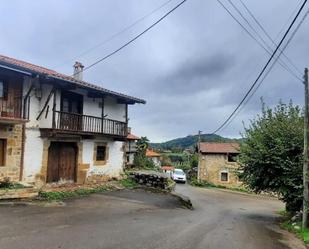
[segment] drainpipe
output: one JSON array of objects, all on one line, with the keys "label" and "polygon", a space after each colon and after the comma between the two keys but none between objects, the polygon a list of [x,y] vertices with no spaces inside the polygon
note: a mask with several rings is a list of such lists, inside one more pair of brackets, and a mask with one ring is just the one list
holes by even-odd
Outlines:
[{"label": "drainpipe", "polygon": [[24,158],[25,142],[25,124],[23,124],[22,127],[22,135],[21,148],[22,146],[21,151],[21,159],[20,168],[19,181],[22,181],[23,177],[24,163]]}]

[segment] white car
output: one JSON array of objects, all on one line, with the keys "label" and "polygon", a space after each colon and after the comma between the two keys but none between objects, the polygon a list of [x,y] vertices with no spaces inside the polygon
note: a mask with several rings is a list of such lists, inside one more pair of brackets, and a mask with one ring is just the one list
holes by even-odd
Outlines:
[{"label": "white car", "polygon": [[179,182],[186,183],[186,176],[183,170],[181,169],[176,169],[172,172],[172,176],[171,177],[175,182]]}]

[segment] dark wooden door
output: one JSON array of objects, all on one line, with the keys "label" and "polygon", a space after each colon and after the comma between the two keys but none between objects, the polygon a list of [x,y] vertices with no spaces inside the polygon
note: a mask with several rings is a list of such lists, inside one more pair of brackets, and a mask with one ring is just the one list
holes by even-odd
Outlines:
[{"label": "dark wooden door", "polygon": [[6,152],[5,150],[6,144],[6,140],[2,139],[0,139],[0,166],[4,166],[5,164],[5,156]]},{"label": "dark wooden door", "polygon": [[76,172],[77,152],[77,148],[75,143],[61,142],[52,142],[49,148],[48,163],[47,182],[57,182],[60,180],[69,180],[76,181]]}]

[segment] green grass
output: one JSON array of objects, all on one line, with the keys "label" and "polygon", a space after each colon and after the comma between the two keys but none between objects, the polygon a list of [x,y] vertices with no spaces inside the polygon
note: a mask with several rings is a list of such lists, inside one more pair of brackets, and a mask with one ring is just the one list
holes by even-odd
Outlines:
[{"label": "green grass", "polygon": [[[301,239],[305,242],[306,245],[309,245],[309,229],[302,229],[302,223],[300,222],[292,222],[290,221],[291,217],[291,213],[290,215],[286,210],[279,210],[277,213],[281,215],[283,220],[280,225],[283,228],[295,234]],[[301,227],[299,228],[301,229],[296,229],[295,226]]]},{"label": "green grass", "polygon": [[6,183],[0,183],[0,190],[11,189],[20,189],[27,188],[21,184],[17,183],[8,183],[4,182]]},{"label": "green grass", "polygon": [[134,188],[138,186],[138,185],[134,180],[130,178],[125,178],[127,179],[123,179],[118,182],[124,187],[127,188]]},{"label": "green grass", "polygon": [[95,193],[103,192],[109,189],[105,186],[99,186],[99,187],[88,189],[83,189],[83,188],[75,190],[69,191],[58,191],[46,192],[42,191],[39,193],[39,197],[44,200],[52,201],[54,200],[58,200],[58,201],[70,198],[78,197],[82,196],[86,196]]},{"label": "green grass", "polygon": [[197,181],[195,178],[194,180],[190,180],[189,184],[190,183],[193,186],[205,188],[213,188],[226,189],[240,192],[249,193],[250,193],[249,191],[243,188],[238,188],[234,187],[234,188],[221,185],[217,185],[210,183],[206,181]]}]

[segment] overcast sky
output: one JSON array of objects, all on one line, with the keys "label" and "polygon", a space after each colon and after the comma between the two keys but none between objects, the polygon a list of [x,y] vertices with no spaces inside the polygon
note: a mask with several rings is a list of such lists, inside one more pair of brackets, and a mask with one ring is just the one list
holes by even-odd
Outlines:
[{"label": "overcast sky", "polygon": [[[257,45],[225,11],[215,0],[189,0],[154,28],[125,49],[103,62],[85,72],[84,79],[88,81],[110,89],[145,99],[148,104],[129,106],[130,125],[136,135],[147,136],[151,141],[158,142],[195,133],[200,130],[208,134],[218,127],[237,105],[269,57],[267,53]],[[69,1],[57,0],[43,1],[11,0],[1,2],[1,27],[0,50],[1,54],[20,59],[50,68],[66,74],[72,74],[74,61],[78,60],[86,66],[117,48],[150,25],[180,1],[172,0],[161,9],[120,35],[85,55],[78,57],[83,52],[109,38],[167,1],[168,0],[109,0]],[[303,85],[277,63],[274,68],[251,100],[227,128],[222,131],[220,135],[237,138],[243,127],[242,120],[246,123],[260,112],[260,98],[262,95],[267,105],[273,106],[281,99],[286,102],[291,99],[297,104],[303,105]],[[272,37],[283,37],[282,28],[286,29],[291,15],[302,1],[298,0],[243,0],[268,31]],[[308,58],[309,46],[308,29],[309,19],[305,21],[286,50],[286,54],[302,72],[305,66],[309,66]],[[239,0],[233,0],[235,4],[241,7]],[[221,0],[227,4],[228,0]]]}]

